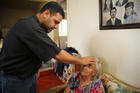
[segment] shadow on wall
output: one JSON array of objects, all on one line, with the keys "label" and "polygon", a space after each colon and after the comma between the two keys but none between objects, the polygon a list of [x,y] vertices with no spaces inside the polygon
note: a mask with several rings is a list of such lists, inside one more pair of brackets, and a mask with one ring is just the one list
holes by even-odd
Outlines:
[{"label": "shadow on wall", "polygon": [[102,73],[106,72],[110,69],[108,69],[109,67],[105,59],[101,57],[98,57],[99,60],[102,64]]}]

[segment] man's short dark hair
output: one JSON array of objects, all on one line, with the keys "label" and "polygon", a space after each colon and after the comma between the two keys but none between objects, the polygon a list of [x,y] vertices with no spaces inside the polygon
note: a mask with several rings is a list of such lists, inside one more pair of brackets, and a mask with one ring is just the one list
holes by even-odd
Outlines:
[{"label": "man's short dark hair", "polygon": [[50,11],[51,15],[53,15],[57,13],[60,13],[61,14],[63,18],[65,18],[64,14],[64,10],[63,9],[57,2],[52,1],[47,3],[42,7],[42,9],[40,11],[41,13],[48,9]]},{"label": "man's short dark hair", "polygon": [[116,7],[114,7],[110,9],[110,14],[112,10],[113,10],[117,11]]}]

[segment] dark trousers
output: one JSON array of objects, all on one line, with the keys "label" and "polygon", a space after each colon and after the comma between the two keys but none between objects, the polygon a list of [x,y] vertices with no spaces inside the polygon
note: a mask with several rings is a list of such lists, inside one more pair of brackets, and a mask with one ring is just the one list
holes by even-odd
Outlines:
[{"label": "dark trousers", "polygon": [[0,93],[2,93],[2,72],[0,70]]},{"label": "dark trousers", "polygon": [[31,77],[24,80],[19,79],[17,76],[13,76],[2,73],[2,93],[36,93],[36,76],[35,75]]}]

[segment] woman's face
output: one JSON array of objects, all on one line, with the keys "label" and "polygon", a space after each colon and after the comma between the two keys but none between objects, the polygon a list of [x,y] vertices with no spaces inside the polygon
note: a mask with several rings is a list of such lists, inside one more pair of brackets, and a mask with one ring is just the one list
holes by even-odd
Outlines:
[{"label": "woman's face", "polygon": [[130,5],[130,7],[127,7],[125,10],[126,17],[127,16],[131,16],[132,14],[133,9]]},{"label": "woman's face", "polygon": [[95,62],[95,64],[83,65],[81,71],[81,76],[91,76],[95,74],[96,64]]}]

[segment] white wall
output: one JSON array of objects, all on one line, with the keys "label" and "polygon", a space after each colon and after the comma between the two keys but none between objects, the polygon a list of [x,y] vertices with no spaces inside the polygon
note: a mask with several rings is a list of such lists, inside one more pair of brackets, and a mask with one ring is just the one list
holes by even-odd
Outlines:
[{"label": "white wall", "polygon": [[100,58],[104,63],[104,71],[112,74],[119,79],[127,83],[136,87],[140,88],[140,39],[140,29],[132,29],[112,30],[99,30],[99,5],[99,0],[68,0],[67,2],[67,6],[68,12],[67,10],[68,30],[68,45],[74,47],[79,50],[82,56],[95,56]]}]

